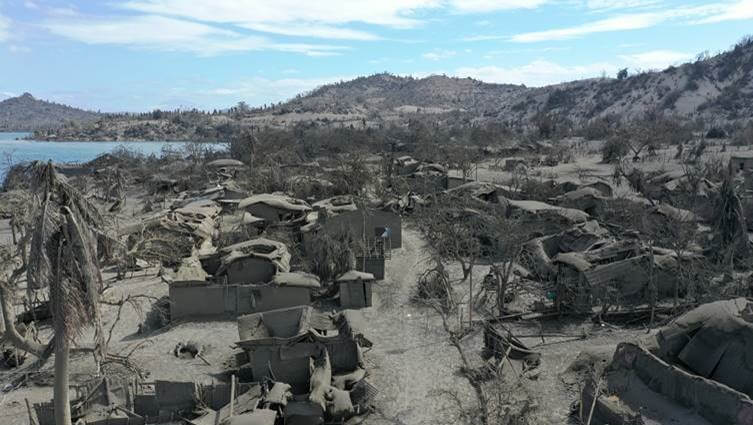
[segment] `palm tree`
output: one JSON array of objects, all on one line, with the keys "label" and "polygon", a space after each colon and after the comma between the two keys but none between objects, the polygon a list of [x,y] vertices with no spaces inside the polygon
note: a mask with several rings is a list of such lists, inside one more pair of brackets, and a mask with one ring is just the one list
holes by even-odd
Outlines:
[{"label": "palm tree", "polygon": [[54,326],[55,365],[54,406],[56,425],[71,425],[71,415],[68,388],[68,364],[71,343],[79,336],[87,324],[94,323],[96,344],[100,354],[105,352],[98,307],[98,298],[102,280],[97,260],[97,240],[94,232],[102,228],[103,220],[97,208],[56,172],[51,162],[46,164],[34,163],[32,188],[38,198],[39,208],[32,237],[27,276],[28,283],[38,288],[49,285],[52,315]]}]

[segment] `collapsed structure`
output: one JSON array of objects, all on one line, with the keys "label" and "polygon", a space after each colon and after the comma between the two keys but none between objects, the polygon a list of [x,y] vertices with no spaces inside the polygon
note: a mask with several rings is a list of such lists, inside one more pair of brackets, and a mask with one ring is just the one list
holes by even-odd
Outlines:
[{"label": "collapsed structure", "polygon": [[603,383],[589,380],[583,390],[580,409],[581,418],[592,416],[594,421],[611,425],[642,423],[667,423],[732,425],[749,425],[753,423],[753,363],[750,358],[753,347],[753,302],[741,298],[705,304],[683,315],[673,323],[639,343],[623,343],[618,345],[612,360],[603,373]]}]

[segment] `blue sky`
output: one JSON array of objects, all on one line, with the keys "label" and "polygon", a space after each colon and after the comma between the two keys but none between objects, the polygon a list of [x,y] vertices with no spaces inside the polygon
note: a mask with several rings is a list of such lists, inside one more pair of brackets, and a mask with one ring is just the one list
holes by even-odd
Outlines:
[{"label": "blue sky", "polygon": [[42,98],[102,111],[138,111],[174,107],[224,108],[243,100],[252,105],[281,101],[322,84],[383,71],[419,77],[434,74],[469,76],[489,82],[524,84],[538,86],[614,73],[622,66],[635,70],[657,69],[692,59],[703,50],[713,54],[727,48],[746,35],[753,35],[753,0],[273,0],[0,0],[0,99],[28,92]]}]

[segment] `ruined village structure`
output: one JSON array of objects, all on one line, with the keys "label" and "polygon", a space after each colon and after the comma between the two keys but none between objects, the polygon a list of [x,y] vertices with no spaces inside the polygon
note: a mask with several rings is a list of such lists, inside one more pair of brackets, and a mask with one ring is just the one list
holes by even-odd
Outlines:
[{"label": "ruined village structure", "polygon": [[[589,94],[592,115],[580,117],[578,83],[538,89],[509,109],[437,108],[390,106],[389,118],[347,109],[344,90],[375,84],[362,95],[376,103],[392,83],[406,93],[420,81],[384,74],[324,87],[273,109],[236,109],[211,114],[174,112],[140,117],[107,116],[97,128],[61,126],[61,137],[77,131],[95,135],[108,125],[136,126],[129,134],[184,126],[198,116],[225,123],[191,133],[217,131],[218,146],[195,143],[149,155],[122,148],[82,163],[31,161],[9,164],[0,199],[0,425],[147,425],[156,424],[229,425],[414,424],[753,425],[753,126],[742,113],[724,120],[654,109],[619,117],[599,108],[620,87],[627,92],[659,75],[685,80],[736,71],[724,68],[724,60],[747,72],[753,59],[750,39],[739,49],[666,71],[590,82],[601,89]],[[473,80],[434,76],[420,82],[461,86],[447,103],[484,90]],[[750,81],[705,87],[750,94]],[[316,115],[315,111],[332,103],[348,113]],[[509,86],[505,97],[529,89]],[[709,104],[705,111],[736,106]],[[51,128],[37,135],[56,138]]]}]

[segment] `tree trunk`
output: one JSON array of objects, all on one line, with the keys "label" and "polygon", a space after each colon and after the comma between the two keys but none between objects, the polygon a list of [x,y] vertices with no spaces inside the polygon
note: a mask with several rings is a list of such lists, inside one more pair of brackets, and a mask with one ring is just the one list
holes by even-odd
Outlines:
[{"label": "tree trunk", "polygon": [[12,308],[10,293],[6,288],[0,286],[0,318],[2,318],[2,325],[0,325],[0,336],[4,336],[7,341],[17,348],[30,353],[37,357],[42,357],[45,350],[46,346],[30,340],[21,335],[17,330],[15,326],[16,317]]},{"label": "tree trunk", "polygon": [[55,425],[71,425],[71,414],[69,398],[69,373],[68,369],[69,361],[69,343],[60,331],[56,333],[54,372],[54,403]]}]

